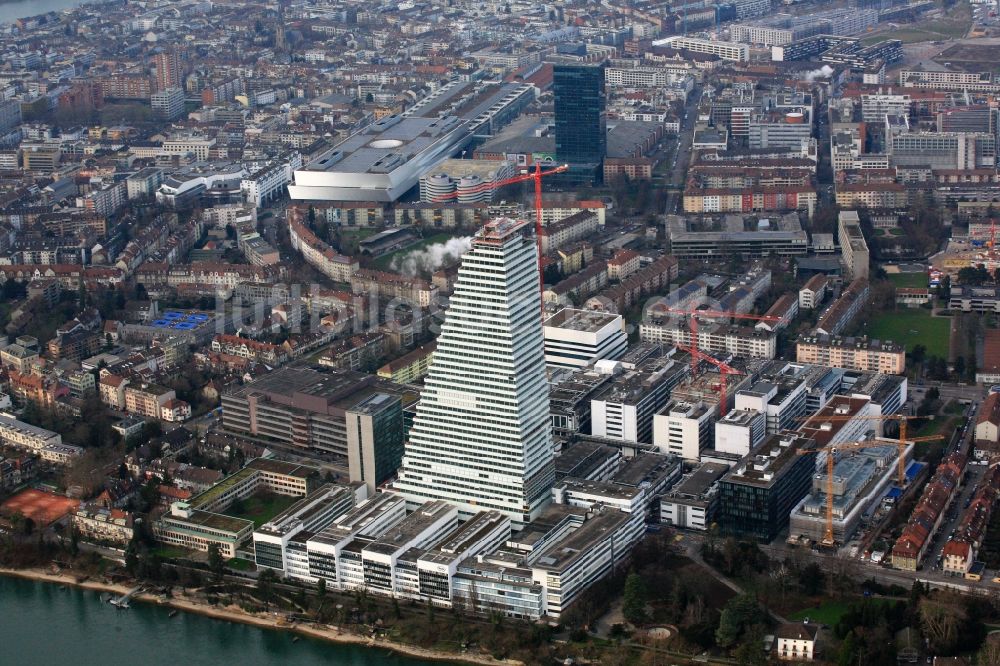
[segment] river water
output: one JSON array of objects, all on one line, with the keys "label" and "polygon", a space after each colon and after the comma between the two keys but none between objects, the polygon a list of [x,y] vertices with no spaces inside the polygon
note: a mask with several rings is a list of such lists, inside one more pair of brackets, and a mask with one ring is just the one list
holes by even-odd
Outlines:
[{"label": "river water", "polygon": [[10,22],[20,18],[38,15],[53,11],[59,11],[76,7],[83,4],[85,0],[14,0],[0,3],[0,23]]},{"label": "river water", "polygon": [[136,602],[127,610],[118,610],[100,599],[100,592],[0,576],[0,663],[21,666],[217,666],[224,664],[243,666],[311,666],[318,665],[355,666],[429,666],[433,663],[361,646],[334,644],[305,638],[293,643],[292,633],[264,629],[181,612],[172,618],[168,617],[169,608]]}]

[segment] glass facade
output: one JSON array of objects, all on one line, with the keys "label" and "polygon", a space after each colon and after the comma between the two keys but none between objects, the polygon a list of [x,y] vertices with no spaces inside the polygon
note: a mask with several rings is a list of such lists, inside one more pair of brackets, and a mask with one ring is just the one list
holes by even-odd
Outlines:
[{"label": "glass facade", "polygon": [[556,64],[553,71],[553,84],[555,111],[556,156],[559,161],[574,164],[600,164],[606,154],[606,119],[605,68],[603,64],[571,65]]},{"label": "glass facade", "polygon": [[255,560],[257,565],[261,567],[266,567],[282,571],[284,570],[283,551],[282,547],[280,543],[271,543],[260,541],[255,541]]},{"label": "glass facade", "polygon": [[790,513],[793,508],[811,488],[812,476],[815,469],[815,462],[811,456],[794,456],[781,475],[769,484],[748,483],[724,478],[720,484],[719,503],[720,510],[719,523],[721,531],[728,536],[752,538],[762,542],[771,542],[788,526]]}]

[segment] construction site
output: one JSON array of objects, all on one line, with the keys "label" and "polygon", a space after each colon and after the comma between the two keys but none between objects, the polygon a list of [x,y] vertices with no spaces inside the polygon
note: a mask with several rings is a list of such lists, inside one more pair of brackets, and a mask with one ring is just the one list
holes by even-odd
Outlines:
[{"label": "construction site", "polygon": [[[827,529],[828,488],[832,487],[832,528],[834,541],[843,544],[852,538],[860,525],[873,519],[882,508],[882,501],[895,480],[896,464],[899,453],[897,442],[885,439],[883,444],[874,444],[868,448],[821,454],[825,457],[832,456],[834,460],[832,479],[823,470],[814,474],[811,490],[795,507],[790,515],[789,535],[792,540],[804,538],[814,541],[822,541]],[[904,449],[904,460],[908,460],[912,453],[912,444]]]}]

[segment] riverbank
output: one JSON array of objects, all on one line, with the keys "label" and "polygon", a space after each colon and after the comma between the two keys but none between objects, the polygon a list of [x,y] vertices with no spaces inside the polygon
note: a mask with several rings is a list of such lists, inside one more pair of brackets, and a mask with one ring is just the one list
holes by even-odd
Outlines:
[{"label": "riverbank", "polygon": [[[385,650],[420,659],[446,662],[492,666],[524,666],[521,662],[513,660],[498,660],[484,655],[466,654],[461,655],[411,646],[382,639],[369,638],[323,625],[287,624],[276,614],[251,614],[236,606],[210,606],[185,596],[164,599],[157,595],[142,593],[132,598],[137,601],[167,607],[224,621],[245,624],[264,629],[292,632],[304,636],[332,643],[349,644]],[[78,581],[76,577],[63,572],[52,572],[41,569],[10,569],[0,567],[0,576],[8,576],[46,583],[51,583],[122,596],[132,589],[124,585],[93,580]]]}]

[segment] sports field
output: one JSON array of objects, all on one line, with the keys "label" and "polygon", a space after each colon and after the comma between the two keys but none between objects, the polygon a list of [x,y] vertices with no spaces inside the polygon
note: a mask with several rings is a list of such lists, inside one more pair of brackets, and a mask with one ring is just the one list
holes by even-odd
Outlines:
[{"label": "sports field", "polygon": [[877,314],[869,324],[867,332],[870,337],[881,340],[890,340],[905,345],[908,353],[917,345],[922,345],[926,348],[928,356],[938,356],[946,359],[949,354],[950,330],[951,319],[932,317],[930,311],[920,308],[898,309]]},{"label": "sports field", "polygon": [[80,504],[79,500],[70,499],[64,496],[31,488],[24,490],[9,498],[0,505],[0,512],[9,515],[20,513],[34,521],[37,526],[46,526],[75,511]]}]

